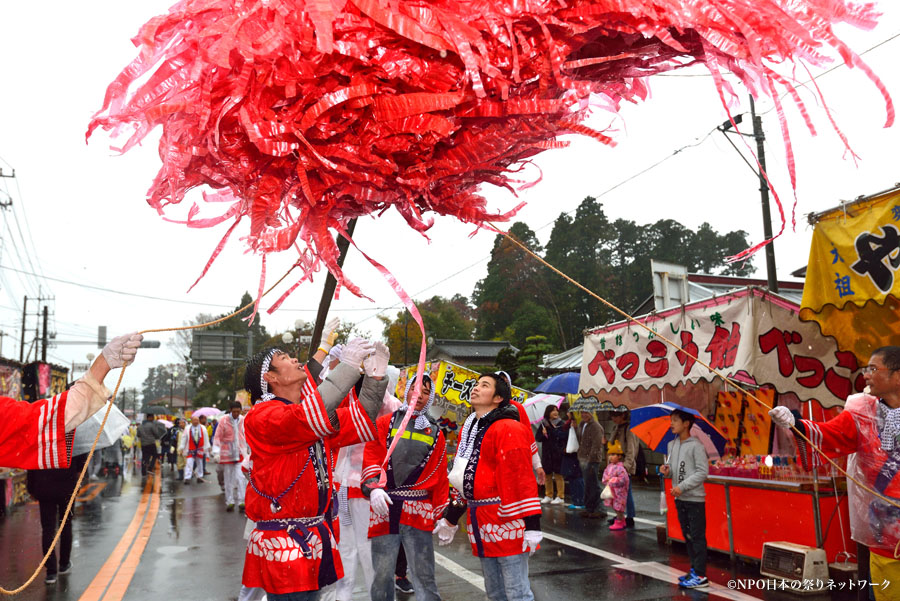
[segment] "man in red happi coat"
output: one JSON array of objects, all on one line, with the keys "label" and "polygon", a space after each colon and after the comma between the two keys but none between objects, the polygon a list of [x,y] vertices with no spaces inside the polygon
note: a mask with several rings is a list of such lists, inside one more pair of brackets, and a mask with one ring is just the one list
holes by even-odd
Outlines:
[{"label": "man in red happi coat", "polygon": [[[303,601],[316,599],[319,589],[337,581],[344,574],[331,524],[334,517],[332,476],[333,456],[338,448],[371,440],[375,433],[374,418],[383,401],[389,352],[385,345],[356,338],[344,347],[341,361],[318,387],[307,369],[278,349],[263,351],[251,360],[245,378],[245,385],[256,402],[244,420],[245,436],[251,452],[251,462],[246,499],[246,514],[257,523],[249,538],[243,574],[243,586],[264,588],[270,601]],[[361,375],[361,367],[365,374],[358,398],[341,405]]]},{"label": "man in red happi coat", "polygon": [[[408,380],[404,404],[392,414],[377,418],[375,439],[366,445],[362,473],[362,493],[369,497],[371,505],[369,535],[374,568],[374,580],[370,593],[372,601],[392,601],[394,597],[394,569],[401,543],[410,564],[410,571],[416,596],[419,601],[440,601],[434,577],[434,557],[432,530],[448,505],[449,485],[447,476],[445,439],[437,423],[427,413],[435,397],[430,377],[425,374],[422,383],[422,394],[417,398],[413,414],[403,433],[399,434],[399,428],[409,407],[414,377]],[[382,487],[378,484],[380,472],[389,447],[398,435],[399,439],[386,467],[386,484]]]},{"label": "man in red happi coat", "polygon": [[533,441],[532,431],[521,422],[517,408],[510,403],[511,388],[508,379],[500,374],[486,374],[480,378],[470,397],[473,413],[466,421],[460,433],[459,444],[449,482],[462,494],[457,496],[435,528],[441,545],[450,544],[457,528],[456,523],[463,513],[468,512],[468,533],[474,555],[481,559],[485,580],[486,595],[491,600],[530,601],[534,599],[528,579],[528,558],[537,548],[542,538],[540,527],[541,506],[532,469],[531,445]]},{"label": "man in red happi coat", "polygon": [[[848,480],[849,511],[852,539],[869,547],[870,582],[877,601],[897,599],[897,593],[889,588],[900,581],[900,436],[900,346],[876,348],[863,371],[868,392],[849,396],[842,412],[826,423],[800,419],[799,413],[794,413],[780,405],[769,412],[774,423],[782,427],[795,427],[831,458],[848,456],[847,472],[857,480],[887,498],[889,502]],[[824,462],[805,440],[796,436],[800,457],[804,467],[815,469]]]},{"label": "man in red happi coat", "polygon": [[104,348],[85,375],[68,390],[48,399],[39,400],[30,403],[0,396],[0,410],[4,416],[0,423],[0,466],[25,469],[48,469],[69,468],[71,459],[71,448],[75,428],[101,409],[112,394],[102,383],[111,369],[122,367],[132,362],[143,338],[140,334],[132,333],[112,339]]}]

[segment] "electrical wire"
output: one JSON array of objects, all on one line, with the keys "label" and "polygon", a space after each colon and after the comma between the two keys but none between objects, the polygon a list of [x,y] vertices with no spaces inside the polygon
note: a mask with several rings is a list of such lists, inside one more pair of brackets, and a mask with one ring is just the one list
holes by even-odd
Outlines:
[{"label": "electrical wire", "polygon": [[[141,293],[122,291],[73,281],[50,276],[41,276],[46,280],[65,284],[87,289],[126,296],[173,303],[203,306],[218,308],[234,309],[234,305],[219,304],[154,296]],[[0,270],[4,269],[29,275],[37,275],[37,274],[5,265],[0,265]],[[300,309],[283,308],[278,311],[293,312],[306,312],[315,313],[318,309]],[[361,308],[350,308],[344,310],[348,311],[371,311],[372,307],[365,307]]]},{"label": "electrical wire", "polygon": [[[683,145],[661,159],[608,188],[593,197],[600,199],[622,186],[638,178],[666,162],[686,150],[699,146],[708,140],[717,129],[714,127],[702,137],[698,136],[693,142]],[[488,254],[469,265],[447,276],[411,295],[413,299],[437,286],[446,282],[460,274],[490,259],[492,255]],[[364,323],[389,311],[402,308],[403,303],[399,303],[385,308],[356,322],[356,324]],[[577,212],[578,206],[568,211],[563,212],[556,218],[533,230],[538,232],[554,224],[559,216],[565,215],[570,216]]]}]

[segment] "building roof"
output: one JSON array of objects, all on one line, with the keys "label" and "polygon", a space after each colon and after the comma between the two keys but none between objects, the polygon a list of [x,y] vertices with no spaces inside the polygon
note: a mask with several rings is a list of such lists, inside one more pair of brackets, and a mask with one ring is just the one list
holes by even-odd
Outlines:
[{"label": "building roof", "polygon": [[[688,283],[688,298],[685,304],[725,294],[731,291],[749,286],[767,288],[767,280],[734,276],[688,273],[687,277]],[[778,281],[779,290],[778,295],[798,305],[801,303],[804,281]],[[631,313],[635,315],[643,315],[654,311],[654,299],[652,295]],[[676,306],[681,303],[671,305]]]},{"label": "building roof", "polygon": [[560,371],[567,371],[580,370],[582,364],[583,344],[576,347],[557,354],[551,354],[545,355],[543,363],[540,367],[545,370]]},{"label": "building roof", "polygon": [[429,344],[427,356],[430,360],[438,355],[445,355],[455,362],[468,363],[493,362],[500,351],[506,348],[511,348],[515,353],[519,350],[506,341],[455,340],[451,339],[434,339],[432,344]]}]

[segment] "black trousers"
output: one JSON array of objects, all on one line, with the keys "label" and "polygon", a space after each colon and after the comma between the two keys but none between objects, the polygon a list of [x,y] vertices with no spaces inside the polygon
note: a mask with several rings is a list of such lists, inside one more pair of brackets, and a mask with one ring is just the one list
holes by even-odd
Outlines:
[{"label": "black trousers", "polygon": [[680,501],[676,499],[675,503],[678,520],[685,538],[686,545],[692,568],[697,575],[706,576],[707,553],[706,530],[705,502]]},{"label": "black trousers", "polygon": [[600,464],[597,462],[582,462],[581,464],[584,483],[584,496],[585,510],[590,513],[606,513],[605,509],[601,505],[599,481],[599,470]]},{"label": "black trousers", "polygon": [[[39,501],[39,507],[42,532],[42,550],[45,555],[49,550],[55,536],[59,524],[62,519],[69,499],[53,501]],[[72,528],[72,517],[71,514],[62,531],[58,545],[59,555],[59,565],[55,552],[50,555],[46,563],[46,570],[48,574],[54,574],[58,572],[58,565],[66,566],[70,560],[73,539]]]},{"label": "black trousers", "polygon": [[143,444],[142,447],[142,475],[145,475],[149,472],[153,471],[159,458],[159,455],[155,444],[152,445],[147,445],[145,449]]}]

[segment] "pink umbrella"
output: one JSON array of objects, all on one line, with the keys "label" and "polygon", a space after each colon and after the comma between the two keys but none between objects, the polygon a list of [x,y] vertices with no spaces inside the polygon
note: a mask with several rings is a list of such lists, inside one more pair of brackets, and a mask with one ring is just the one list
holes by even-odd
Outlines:
[{"label": "pink umbrella", "polygon": [[526,400],[523,404],[530,421],[533,425],[539,422],[543,419],[545,409],[548,405],[552,405],[558,408],[564,399],[561,395],[541,394],[534,395]]},{"label": "pink umbrella", "polygon": [[194,417],[195,416],[200,417],[204,416],[211,417],[217,417],[225,412],[215,407],[204,407],[199,409],[192,412],[191,416]]},{"label": "pink umbrella", "polygon": [[160,418],[160,419],[155,420],[158,422],[163,424],[166,428],[170,428],[174,426],[173,422],[169,421],[170,420]]}]

